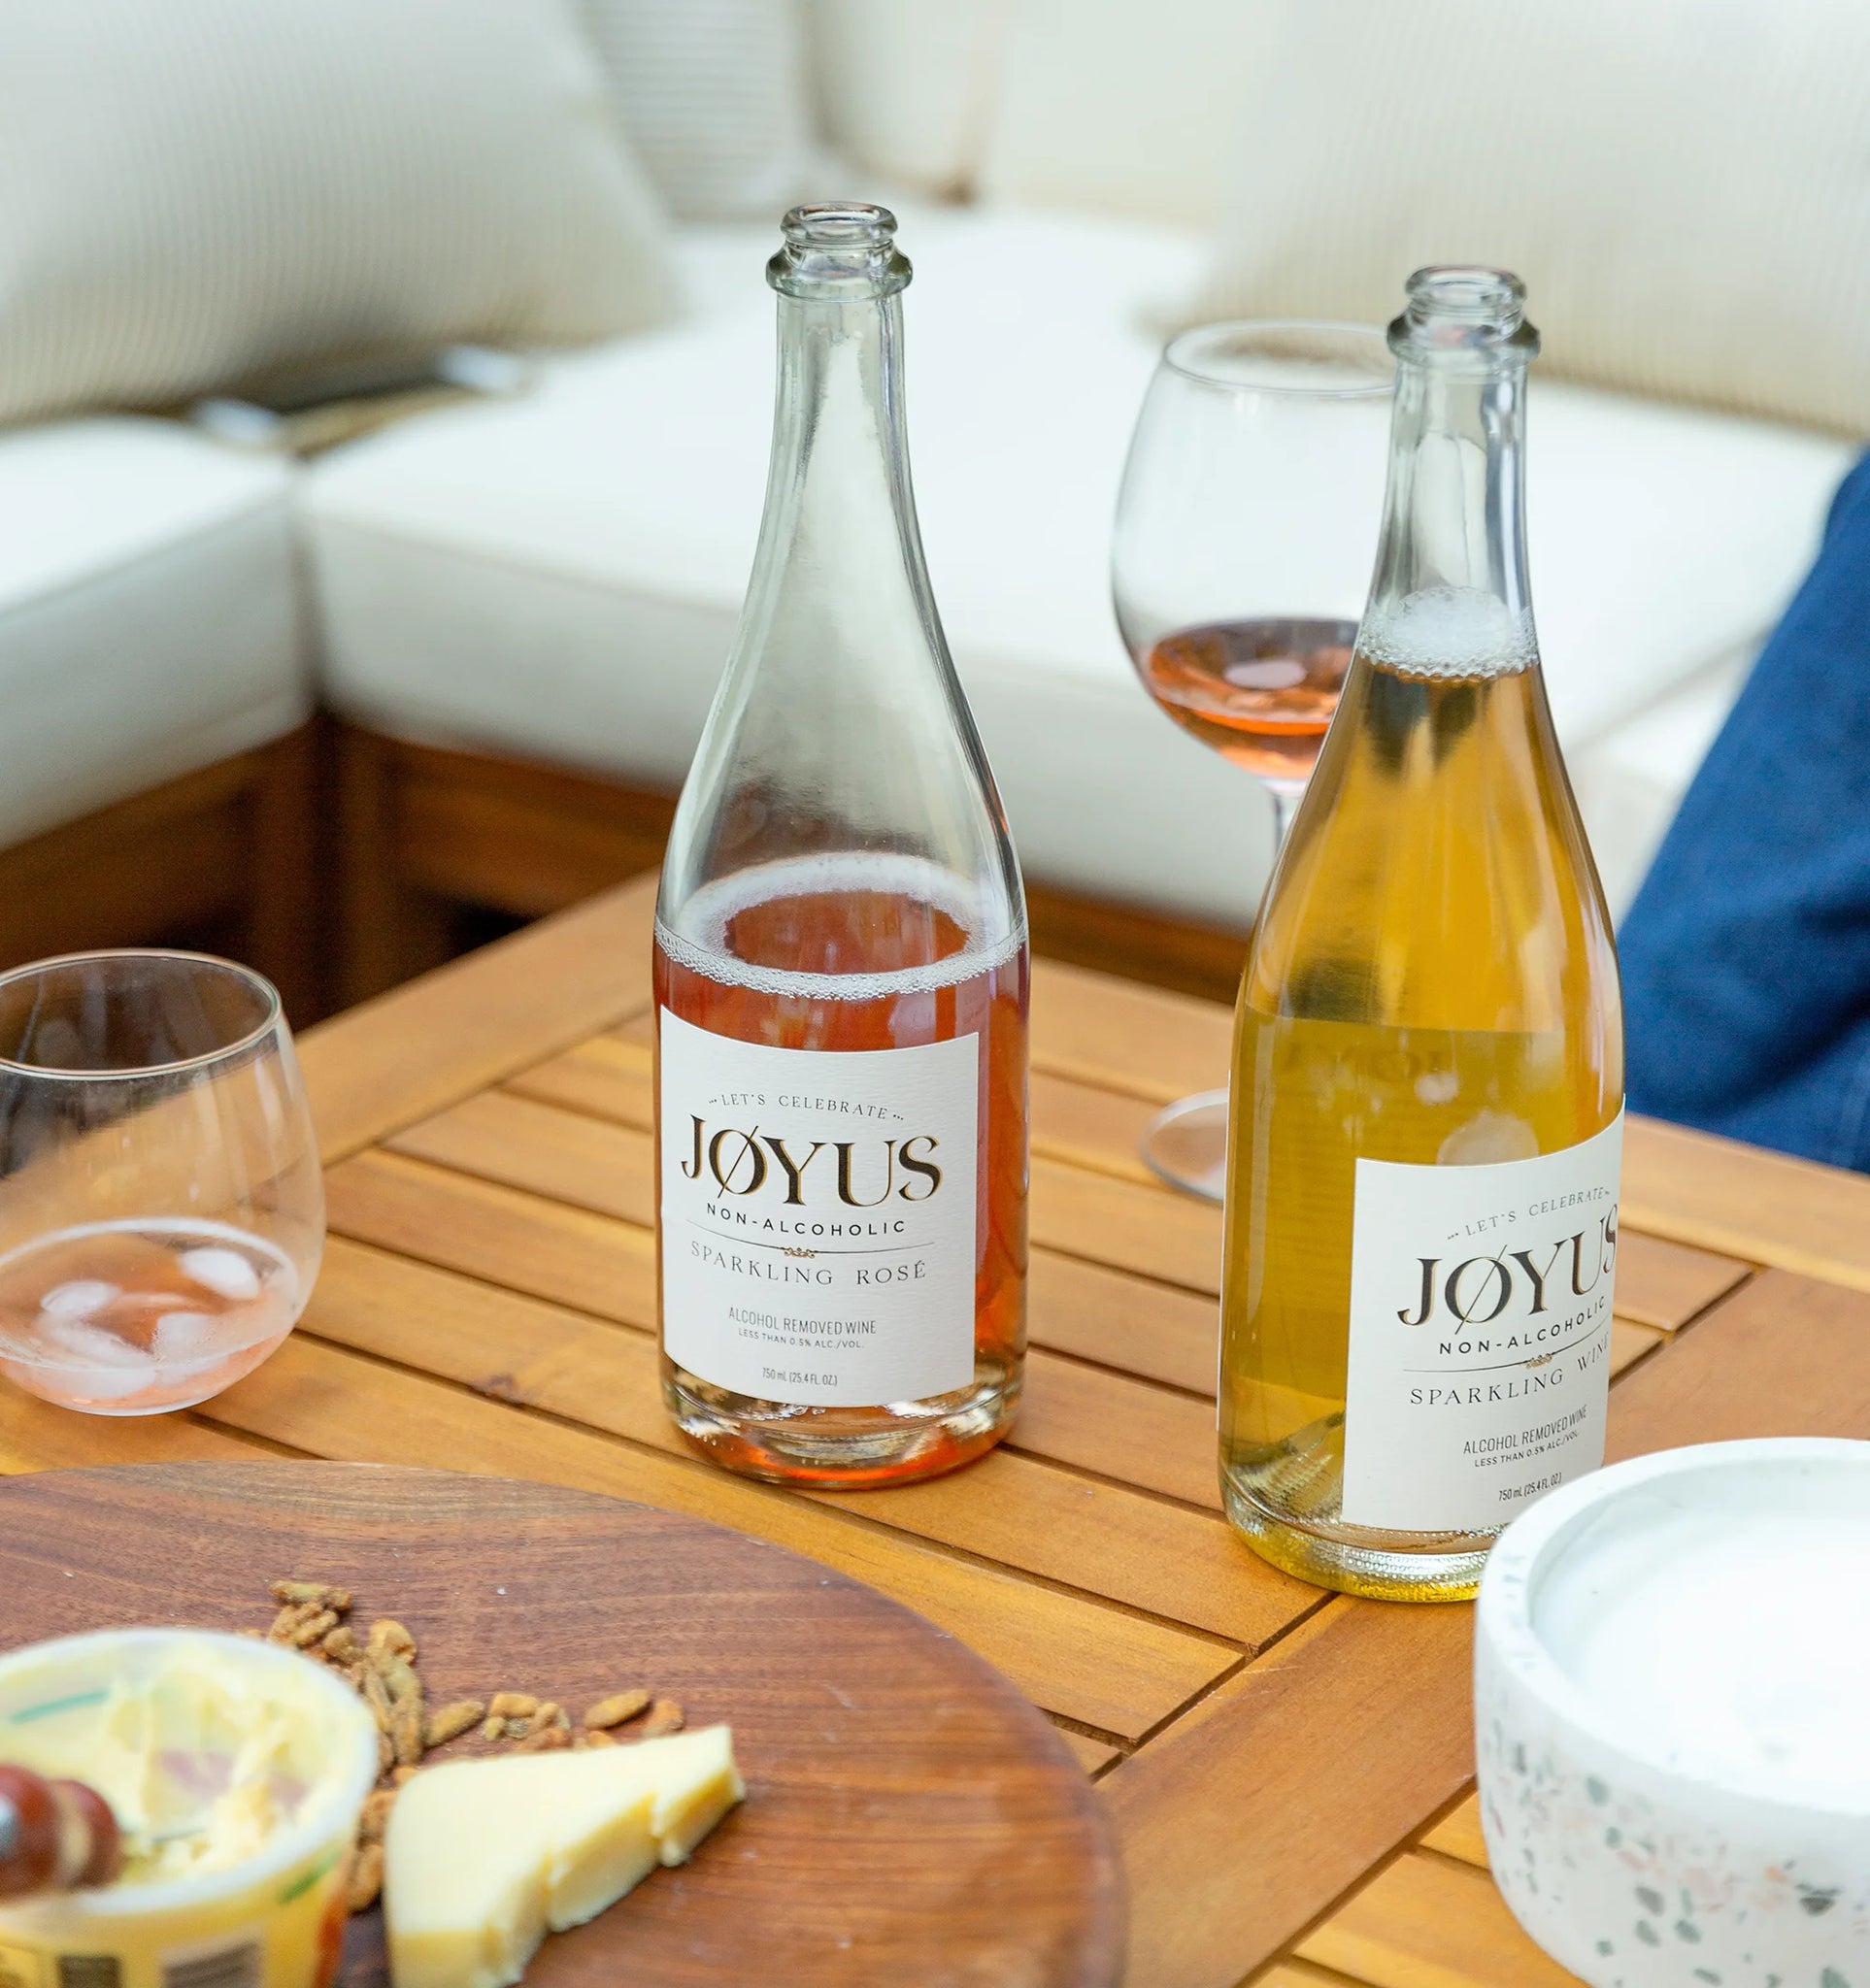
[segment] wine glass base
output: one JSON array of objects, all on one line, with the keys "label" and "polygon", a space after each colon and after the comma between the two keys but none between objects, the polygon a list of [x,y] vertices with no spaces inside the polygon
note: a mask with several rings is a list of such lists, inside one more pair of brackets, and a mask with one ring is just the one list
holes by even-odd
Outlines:
[{"label": "wine glass base", "polygon": [[1140,1155],[1152,1172],[1167,1184],[1192,1196],[1219,1206],[1224,1200],[1227,1152],[1227,1090],[1221,1089],[1190,1095],[1167,1107],[1151,1121],[1140,1143]]}]

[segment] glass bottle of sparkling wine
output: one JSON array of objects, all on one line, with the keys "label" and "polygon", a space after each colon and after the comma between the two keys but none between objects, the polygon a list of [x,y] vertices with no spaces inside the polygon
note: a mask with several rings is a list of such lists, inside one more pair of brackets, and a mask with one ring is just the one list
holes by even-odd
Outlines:
[{"label": "glass bottle of sparkling wine", "polygon": [[944,640],[926,574],[909,478],[902,399],[900,293],[911,279],[885,209],[853,205],[793,210],[767,277],[780,297],[777,414],[765,514],[738,636],[678,809],[662,873],[655,935],[660,1316],[665,1401],[684,1435],[722,1465],[752,1475],[838,1488],[905,1481],[954,1467],[994,1443],[1010,1426],[1022,1379],[1026,1267],[1028,963],[1023,891],[997,795]]},{"label": "glass bottle of sparkling wine", "polygon": [[1238,1002],[1227,1210],[1219,1426],[1222,1489],[1230,1516],[1262,1556],[1328,1587],[1399,1599],[1458,1599],[1474,1592],[1491,1537],[1540,1492],[1600,1465],[1604,1450],[1623,1091],[1620,992],[1610,922],[1552,727],[1533,631],[1522,527],[1522,410],[1526,366],[1538,348],[1517,278],[1486,269],[1428,269],[1416,274],[1388,340],[1398,359],[1386,505],[1373,585],[1341,706],[1260,913]]}]

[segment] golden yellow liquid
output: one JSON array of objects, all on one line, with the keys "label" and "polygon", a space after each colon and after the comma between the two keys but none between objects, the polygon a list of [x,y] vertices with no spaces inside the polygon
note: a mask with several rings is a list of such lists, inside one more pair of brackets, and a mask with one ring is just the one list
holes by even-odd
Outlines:
[{"label": "golden yellow liquid", "polygon": [[1528,1158],[1577,1144],[1612,1123],[1623,1098],[1620,1008],[1609,919],[1560,761],[1537,665],[1476,678],[1406,676],[1360,653],[1251,946],[1236,1019],[1219,1420],[1222,1479],[1230,1512],[1261,1554],[1304,1577],[1356,1592],[1414,1599],[1454,1599],[1473,1591],[1489,1535],[1385,1533],[1340,1520],[1355,1160],[1453,1164]]}]

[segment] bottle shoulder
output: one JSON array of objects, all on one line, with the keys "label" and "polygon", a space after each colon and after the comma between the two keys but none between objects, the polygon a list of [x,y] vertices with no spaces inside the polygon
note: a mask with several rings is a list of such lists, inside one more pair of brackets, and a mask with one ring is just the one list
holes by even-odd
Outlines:
[{"label": "bottle shoulder", "polygon": [[1243,998],[1263,1011],[1412,1026],[1527,1031],[1577,1028],[1587,1013],[1617,1013],[1619,1001],[1611,923],[1557,747],[1536,665],[1476,679],[1409,679],[1358,659],[1340,716],[1279,865],[1251,947]]}]

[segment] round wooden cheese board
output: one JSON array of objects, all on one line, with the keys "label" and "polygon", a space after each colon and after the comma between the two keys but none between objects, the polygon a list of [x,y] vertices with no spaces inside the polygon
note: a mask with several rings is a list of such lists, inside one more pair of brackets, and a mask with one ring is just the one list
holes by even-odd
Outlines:
[{"label": "round wooden cheese board", "polygon": [[[865,1586],[786,1550],[685,1516],[587,1493],[453,1473],[329,1463],[177,1464],[52,1473],[0,1480],[0,1647],[107,1626],[176,1623],[221,1629],[265,1627],[272,1580],[295,1575],[351,1588],[354,1623],[394,1615],[414,1633],[430,1704],[522,1689],[579,1708],[634,1684],[681,1702],[690,1725],[729,1722],[749,1795],[683,1868],[659,1872],[588,1926],[550,1938],[526,1973],[527,1988],[607,1988],[625,1980],[686,1988],[756,1981],[827,1988],[899,1982],[1105,1988],[1122,1971],[1122,1892],[1115,1837],[1101,1803],[1060,1739],[1009,1683],[951,1637]],[[383,1973],[380,1917],[353,1919],[343,1988],[365,1988]],[[472,1736],[431,1757],[484,1750]]]}]

